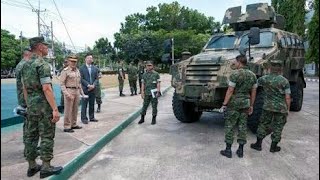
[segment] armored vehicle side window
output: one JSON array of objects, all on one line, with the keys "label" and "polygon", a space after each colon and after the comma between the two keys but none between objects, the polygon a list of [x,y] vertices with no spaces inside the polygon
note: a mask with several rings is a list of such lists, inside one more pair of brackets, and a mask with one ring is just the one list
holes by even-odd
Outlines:
[{"label": "armored vehicle side window", "polygon": [[[273,33],[271,32],[261,32],[260,35],[260,43],[256,45],[253,46],[255,47],[268,47],[273,46]],[[241,40],[240,43],[239,47],[248,47],[248,35],[244,35]]]},{"label": "armored vehicle side window", "polygon": [[300,40],[300,46],[298,47],[303,48],[304,48],[304,42]]},{"label": "armored vehicle side window", "polygon": [[232,35],[233,36],[217,36],[212,38],[208,44],[206,48],[207,49],[233,49],[234,47],[235,42],[236,38],[236,37]]},{"label": "armored vehicle side window", "polygon": [[281,44],[282,47],[286,47],[286,42],[284,37],[283,36],[280,40]]},{"label": "armored vehicle side window", "polygon": [[294,38],[292,38],[292,46],[294,46],[295,48],[296,44],[296,39]]},{"label": "armored vehicle side window", "polygon": [[289,37],[285,38],[287,39],[287,45],[290,46],[292,45],[291,40],[291,38]]}]

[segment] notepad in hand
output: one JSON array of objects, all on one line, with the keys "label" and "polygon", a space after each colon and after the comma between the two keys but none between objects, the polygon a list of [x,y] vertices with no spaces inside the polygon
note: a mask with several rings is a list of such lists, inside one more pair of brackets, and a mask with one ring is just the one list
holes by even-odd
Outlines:
[{"label": "notepad in hand", "polygon": [[[151,89],[151,93],[153,98],[157,98],[157,91],[158,93],[157,89]],[[159,93],[161,97],[161,92],[159,92]]]}]

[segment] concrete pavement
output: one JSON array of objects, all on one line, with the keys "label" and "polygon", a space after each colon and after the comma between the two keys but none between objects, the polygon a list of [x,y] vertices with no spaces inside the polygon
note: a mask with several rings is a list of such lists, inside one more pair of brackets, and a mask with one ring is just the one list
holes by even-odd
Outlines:
[{"label": "concrete pavement", "polygon": [[[54,158],[52,161],[52,165],[65,165],[90,148],[103,136],[118,125],[132,113],[140,109],[142,105],[142,100],[140,95],[134,96],[130,96],[130,90],[127,84],[124,88],[126,97],[119,97],[119,92],[117,87],[104,90],[105,95],[100,113],[95,113],[95,116],[100,122],[90,122],[86,125],[81,123],[80,118],[80,114],[78,114],[78,125],[81,125],[83,128],[72,133],[63,133],[63,117],[57,124],[54,151]],[[23,157],[22,128],[22,124],[16,125],[1,129],[1,179],[26,179],[27,163]],[[166,74],[161,74],[161,89],[162,91],[170,86],[170,75]],[[39,179],[39,174],[34,175],[36,176],[28,179]],[[36,162],[41,163],[39,157]]]},{"label": "concrete pavement", "polygon": [[319,84],[310,82],[304,92],[304,101],[302,110],[299,112],[290,112],[286,125],[283,131],[282,139],[279,144],[282,148],[279,153],[270,153],[269,151],[271,140],[269,136],[264,139],[262,146],[263,150],[259,151],[254,150],[249,147],[251,143],[255,142],[256,138],[253,134],[249,132],[248,137],[248,143],[244,149],[244,158],[238,158],[235,153],[238,145],[235,141],[232,147],[234,157],[230,159],[220,155],[219,151],[225,148],[224,137],[224,122],[221,115],[213,113],[204,113],[200,121],[195,123],[181,123],[177,121],[173,114],[171,104],[173,89],[168,92],[159,103],[158,120],[156,125],[150,125],[151,119],[150,111],[146,117],[147,121],[143,124],[137,124],[139,117],[123,132],[102,149],[99,153],[74,175],[71,180],[84,180],[88,179],[103,180],[143,180],[156,179],[175,180],[180,179],[186,180],[239,179],[278,180],[307,179],[305,180],[319,179]]}]

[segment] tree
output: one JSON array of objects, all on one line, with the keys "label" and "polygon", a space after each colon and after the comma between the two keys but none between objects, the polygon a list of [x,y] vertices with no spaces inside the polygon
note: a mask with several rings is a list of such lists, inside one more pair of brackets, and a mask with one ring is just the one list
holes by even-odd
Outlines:
[{"label": "tree", "polygon": [[306,12],[305,9],[305,0],[271,0],[271,4],[275,9],[277,13],[282,15],[286,18],[285,25],[285,30],[291,32],[297,33],[298,35],[303,36],[305,31],[304,20]]},{"label": "tree", "polygon": [[1,30],[1,68],[10,68],[15,67],[17,63],[21,60],[21,57],[20,41],[16,40],[14,35],[10,34],[10,32],[6,30],[2,29]]},{"label": "tree", "polygon": [[316,66],[316,75],[319,76],[319,66],[318,68],[319,62],[319,0],[315,0],[313,8],[314,8],[314,14],[312,18],[310,23],[308,25],[308,32],[307,36],[309,43],[309,47],[306,56],[308,62],[314,62]]},{"label": "tree", "polygon": [[114,34],[115,41],[113,46],[118,49],[119,49],[118,56],[128,61],[136,59],[148,60],[151,59],[159,63],[161,57],[164,52],[163,45],[164,40],[174,38],[175,57],[180,57],[182,51],[188,50],[192,53],[198,53],[206,43],[213,29],[220,29],[220,22],[215,22],[213,17],[207,17],[203,14],[197,11],[181,5],[177,2],[173,2],[169,4],[166,3],[160,4],[157,7],[153,6],[146,8],[147,14],[143,14],[137,13],[127,16],[124,23],[121,23],[121,27],[120,32]]}]

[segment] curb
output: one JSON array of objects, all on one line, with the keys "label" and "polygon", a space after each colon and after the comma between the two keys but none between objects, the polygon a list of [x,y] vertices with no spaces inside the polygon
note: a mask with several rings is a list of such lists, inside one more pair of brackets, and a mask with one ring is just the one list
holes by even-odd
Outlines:
[{"label": "curb", "polygon": [[[1,120],[1,128],[6,128],[4,127],[12,126],[18,124],[23,123],[24,119],[24,118],[18,115],[19,116],[16,116],[4,119]],[[105,95],[105,93],[103,91],[106,89],[102,90],[101,91],[101,99],[103,99]],[[60,117],[61,119],[64,115],[64,113],[60,113]],[[81,106],[81,102],[80,100],[79,106]],[[78,109],[81,110],[81,108]]]},{"label": "curb", "polygon": [[[56,180],[67,179],[70,177],[87,162],[93,157],[109,142],[115,137],[119,134],[132,122],[139,116],[142,109],[142,107],[141,106],[138,110],[132,113],[124,120],[106,134],[102,137],[94,144],[83,152],[73,159],[66,165],[65,165],[63,170],[59,175],[55,175],[49,178],[51,180]],[[164,90],[162,92],[163,95],[168,91],[171,89],[171,85]]]},{"label": "curb", "polygon": [[305,78],[305,81],[310,82],[318,82],[319,84],[319,79],[315,79]]},{"label": "curb", "polygon": [[3,128],[14,125],[18,124],[23,123],[24,119],[23,117],[19,116],[14,116],[14,117],[3,119],[1,121],[1,128]]}]

